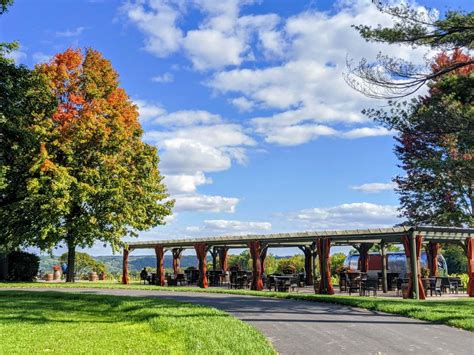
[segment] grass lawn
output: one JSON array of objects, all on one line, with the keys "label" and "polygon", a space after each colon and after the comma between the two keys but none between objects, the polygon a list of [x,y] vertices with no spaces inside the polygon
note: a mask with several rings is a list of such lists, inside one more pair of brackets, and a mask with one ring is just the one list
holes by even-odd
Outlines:
[{"label": "grass lawn", "polygon": [[160,290],[190,292],[204,292],[237,294],[305,300],[339,304],[396,314],[418,319],[444,324],[468,330],[474,331],[474,298],[453,299],[445,300],[441,299],[434,301],[422,301],[398,299],[393,299],[353,296],[330,296],[310,294],[287,293],[279,292],[240,290],[232,290],[215,288],[205,289],[201,289],[193,287],[160,287],[152,285],[141,285],[137,282],[130,285],[125,285],[115,282],[89,282],[77,282],[73,284],[57,283],[0,283],[0,288],[11,287],[19,287],[30,288],[34,287],[69,288],[100,288],[123,289],[138,289],[160,291]]},{"label": "grass lawn", "polygon": [[274,354],[275,352],[264,337],[257,330],[241,321],[221,311],[207,307],[165,300],[145,298],[83,294],[69,294],[54,292],[37,293],[16,291],[0,291],[0,353],[5,354],[31,353],[82,354],[126,353],[137,354],[182,354],[187,353],[208,354],[212,352],[222,354]]}]

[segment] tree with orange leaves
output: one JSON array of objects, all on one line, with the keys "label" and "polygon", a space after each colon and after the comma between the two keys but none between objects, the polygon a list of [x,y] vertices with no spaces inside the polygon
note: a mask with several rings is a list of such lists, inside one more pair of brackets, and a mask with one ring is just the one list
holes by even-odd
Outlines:
[{"label": "tree with orange leaves", "polygon": [[114,251],[123,245],[122,238],[127,235],[136,236],[137,232],[165,223],[164,218],[170,214],[174,202],[169,199],[158,168],[158,157],[156,148],[142,142],[143,131],[139,123],[137,108],[123,89],[119,87],[118,76],[111,64],[98,51],[91,49],[81,50],[69,49],[57,55],[48,63],[39,65],[35,68],[35,73],[46,82],[50,93],[56,100],[56,108],[49,118],[35,129],[44,131],[38,153],[30,170],[31,176],[27,182],[29,194],[25,199],[24,210],[17,213],[29,216],[30,232],[26,237],[26,244],[36,245],[43,249],[49,249],[62,242],[68,247],[68,266],[67,281],[74,281],[74,260],[77,247],[90,247],[97,241],[110,245]]},{"label": "tree with orange leaves", "polygon": [[[390,102],[390,110],[368,110],[369,115],[388,127],[398,131],[395,153],[401,162],[400,166],[406,174],[395,178],[400,196],[401,214],[410,225],[429,224],[433,225],[474,226],[474,64],[461,67],[431,81],[428,94],[408,102]],[[433,72],[437,72],[446,67],[451,67],[453,63],[474,61],[474,58],[457,49],[449,53],[443,52],[438,55],[432,66]]]}]

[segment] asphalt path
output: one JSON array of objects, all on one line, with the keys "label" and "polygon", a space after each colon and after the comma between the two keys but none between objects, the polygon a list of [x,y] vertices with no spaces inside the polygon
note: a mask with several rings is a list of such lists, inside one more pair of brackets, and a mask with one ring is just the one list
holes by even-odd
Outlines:
[{"label": "asphalt path", "polygon": [[474,355],[474,333],[446,326],[389,314],[344,306],[324,303],[226,294],[177,292],[112,289],[66,289],[37,288],[33,289],[15,289],[16,291],[55,292],[69,292],[161,298],[210,306],[227,312],[259,329],[271,342],[277,351],[281,354],[404,354],[410,353],[421,354],[462,354]]}]

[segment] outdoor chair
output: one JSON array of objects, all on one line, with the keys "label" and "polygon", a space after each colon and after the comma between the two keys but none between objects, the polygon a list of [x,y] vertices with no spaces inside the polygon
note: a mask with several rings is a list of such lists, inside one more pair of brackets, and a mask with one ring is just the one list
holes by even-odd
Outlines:
[{"label": "outdoor chair", "polygon": [[346,273],[342,272],[339,275],[340,279],[339,286],[340,291],[342,292],[346,292],[348,288],[348,277]]},{"label": "outdoor chair", "polygon": [[451,278],[447,277],[445,277],[440,280],[442,280],[441,287],[444,293],[448,293],[448,290],[450,294],[454,293],[458,293],[458,286],[456,281]]},{"label": "outdoor chair", "polygon": [[403,278],[397,278],[396,280],[396,284],[397,296],[400,296],[400,292],[402,291],[402,286],[404,282]]},{"label": "outdoor chair", "polygon": [[439,294],[439,296],[442,296],[442,290],[441,286],[442,284],[442,280],[441,278],[437,278],[433,280],[430,280],[430,285],[429,289],[430,291],[430,295],[433,296],[433,291],[435,294],[435,295]]},{"label": "outdoor chair", "polygon": [[187,284],[187,280],[186,279],[185,274],[177,274],[176,277],[176,281],[177,285],[183,286]]},{"label": "outdoor chair", "polygon": [[378,284],[378,280],[376,279],[369,279],[362,281],[361,288],[364,297],[365,295],[370,296],[370,292],[373,292],[374,298],[377,294]]},{"label": "outdoor chair", "polygon": [[298,275],[297,275],[293,277],[289,280],[290,282],[290,287],[291,291],[299,291],[300,283],[300,279]]},{"label": "outdoor chair", "polygon": [[267,288],[271,291],[271,290],[276,288],[276,284],[275,279],[273,275],[269,275],[267,278],[267,282],[266,284]]},{"label": "outdoor chair", "polygon": [[361,291],[360,284],[359,280],[353,279],[352,280],[348,280],[347,287],[347,289],[350,296],[353,292],[357,292],[360,296]]}]

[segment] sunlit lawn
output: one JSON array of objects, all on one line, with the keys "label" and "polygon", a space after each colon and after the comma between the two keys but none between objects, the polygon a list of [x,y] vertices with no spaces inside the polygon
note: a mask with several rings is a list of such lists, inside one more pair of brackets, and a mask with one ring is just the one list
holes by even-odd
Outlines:
[{"label": "sunlit lawn", "polygon": [[145,285],[135,282],[130,285],[125,285],[115,282],[89,282],[77,282],[73,284],[59,283],[0,283],[0,289],[3,287],[21,287],[30,288],[34,287],[65,288],[100,288],[123,289],[136,289],[160,291],[208,292],[215,293],[225,293],[295,299],[334,303],[403,315],[413,318],[445,324],[468,330],[474,331],[474,298],[448,299],[442,299],[426,301],[404,300],[400,298],[394,299],[367,297],[351,296],[326,296],[322,295],[276,292],[241,290],[231,290],[220,288],[201,289],[194,287],[160,287],[152,285]]},{"label": "sunlit lawn", "polygon": [[275,352],[265,338],[254,328],[223,312],[212,308],[166,300],[146,298],[51,292],[0,291],[0,354],[34,354],[43,352],[61,354],[126,354],[207,354],[211,353],[230,354],[271,354]]}]

